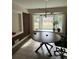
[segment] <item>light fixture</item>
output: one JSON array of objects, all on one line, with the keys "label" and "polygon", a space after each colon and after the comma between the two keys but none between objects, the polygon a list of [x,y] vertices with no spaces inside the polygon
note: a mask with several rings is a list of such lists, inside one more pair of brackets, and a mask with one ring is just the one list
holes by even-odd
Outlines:
[{"label": "light fixture", "polygon": [[45,17],[47,17],[47,11],[48,13],[47,8],[47,4],[48,0],[45,0]]}]

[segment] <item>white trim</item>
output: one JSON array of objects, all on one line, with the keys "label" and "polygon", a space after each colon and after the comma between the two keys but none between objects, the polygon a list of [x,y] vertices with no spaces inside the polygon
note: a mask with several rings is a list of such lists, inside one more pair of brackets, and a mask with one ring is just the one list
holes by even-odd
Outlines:
[{"label": "white trim", "polygon": [[23,15],[21,11],[21,19],[22,31],[23,33]]}]

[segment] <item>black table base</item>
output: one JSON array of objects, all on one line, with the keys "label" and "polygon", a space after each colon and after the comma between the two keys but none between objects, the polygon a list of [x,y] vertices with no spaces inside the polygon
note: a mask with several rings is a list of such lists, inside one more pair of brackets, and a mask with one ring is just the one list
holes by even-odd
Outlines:
[{"label": "black table base", "polygon": [[50,48],[54,47],[48,43],[44,42],[42,42],[35,52],[37,53],[38,51],[42,46],[42,45],[46,45],[44,46],[46,47],[50,57],[51,55],[52,57],[52,55],[48,47],[46,46],[48,45],[52,47]]}]

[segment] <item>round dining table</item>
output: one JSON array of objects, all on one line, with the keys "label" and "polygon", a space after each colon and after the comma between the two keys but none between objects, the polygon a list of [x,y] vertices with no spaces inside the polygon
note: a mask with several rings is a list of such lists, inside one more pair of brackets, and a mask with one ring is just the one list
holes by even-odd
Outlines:
[{"label": "round dining table", "polygon": [[37,48],[35,52],[39,52],[37,51],[43,46],[41,45],[45,45],[46,49],[47,48],[49,55],[49,56],[53,56],[52,55],[47,45],[51,46],[52,47],[54,46],[48,43],[53,43],[58,41],[61,40],[61,37],[58,33],[49,31],[33,31],[31,34],[32,39],[41,43],[39,47]]}]

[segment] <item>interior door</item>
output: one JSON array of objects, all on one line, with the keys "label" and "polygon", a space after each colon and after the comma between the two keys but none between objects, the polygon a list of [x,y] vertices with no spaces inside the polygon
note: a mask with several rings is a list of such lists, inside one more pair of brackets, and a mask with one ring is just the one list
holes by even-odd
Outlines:
[{"label": "interior door", "polygon": [[24,32],[26,35],[30,34],[30,14],[23,13],[23,20]]}]

